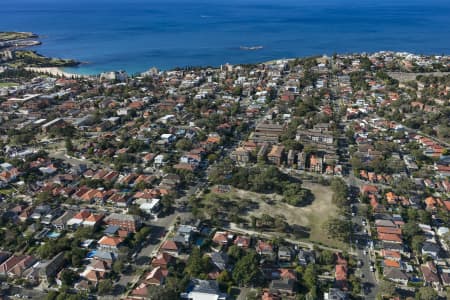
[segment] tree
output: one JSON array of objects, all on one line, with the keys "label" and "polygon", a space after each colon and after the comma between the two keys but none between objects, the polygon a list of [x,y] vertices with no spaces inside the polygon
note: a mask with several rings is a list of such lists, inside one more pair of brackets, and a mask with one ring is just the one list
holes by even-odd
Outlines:
[{"label": "tree", "polygon": [[192,251],[190,255],[186,265],[185,272],[191,276],[189,277],[197,277],[201,274],[203,273],[207,273],[208,269],[208,264],[207,262],[202,256],[199,248],[195,247]]},{"label": "tree", "polygon": [[71,138],[66,138],[65,141],[65,146],[66,150],[68,153],[72,153],[74,150],[74,148]]},{"label": "tree", "polygon": [[335,204],[339,207],[343,207],[347,204],[348,190],[348,189],[347,185],[343,179],[339,178],[333,178],[331,182],[331,188],[333,192],[332,200],[334,204]]},{"label": "tree", "polygon": [[100,281],[98,285],[98,291],[99,295],[105,295],[110,294],[113,290],[113,283],[110,279],[107,279]]},{"label": "tree", "polygon": [[176,145],[177,150],[184,151],[188,151],[192,149],[192,141],[184,138],[185,139],[181,139],[176,143],[175,147]]},{"label": "tree", "polygon": [[303,280],[305,284],[305,286],[309,289],[307,290],[312,290],[315,286],[317,282],[317,272],[316,268],[314,264],[309,264],[306,268],[304,273],[303,276]]},{"label": "tree", "polygon": [[421,232],[421,230],[417,223],[411,222],[407,222],[402,228],[402,233],[406,240],[411,241],[413,237],[420,234]]},{"label": "tree", "polygon": [[411,242],[411,246],[414,252],[415,251],[416,253],[420,253],[423,243],[425,240],[424,236],[420,235],[415,235],[417,236],[413,236]]},{"label": "tree", "polygon": [[232,275],[233,279],[237,285],[247,285],[251,283],[255,284],[259,282],[261,275],[260,270],[258,264],[258,256],[256,252],[252,251],[244,256],[237,262]]},{"label": "tree", "polygon": [[395,286],[392,282],[383,280],[379,285],[379,292],[381,296],[391,297],[392,296],[395,294]]},{"label": "tree", "polygon": [[350,238],[353,227],[352,221],[347,219],[343,219],[336,217],[337,218],[332,218],[327,221],[329,222],[324,223],[324,228],[330,237],[334,238],[343,242],[348,242]]},{"label": "tree", "polygon": [[168,300],[177,299],[179,295],[180,294],[176,291],[170,288],[166,287],[162,287],[151,285],[147,286],[148,292],[148,298],[154,300]]},{"label": "tree", "polygon": [[233,246],[229,247],[228,252],[227,251],[228,256],[236,261],[237,261],[241,258],[243,254],[243,250],[239,247],[236,245],[231,245]]},{"label": "tree", "polygon": [[433,300],[438,298],[438,294],[437,293],[432,287],[427,286],[425,287],[421,287],[419,290],[418,294],[416,295],[416,299],[425,300]]},{"label": "tree", "polygon": [[124,264],[122,260],[117,260],[113,263],[112,268],[112,270],[117,274],[121,274],[123,272],[124,268]]},{"label": "tree", "polygon": [[61,280],[64,286],[72,286],[79,277],[78,273],[70,269],[64,269],[61,274]]},{"label": "tree", "polygon": [[230,275],[228,271],[227,270],[223,270],[218,276],[217,278],[217,282],[218,282],[221,289],[222,290],[226,291],[232,284],[232,280]]},{"label": "tree", "polygon": [[334,264],[335,258],[335,257],[334,253],[328,250],[322,250],[319,256],[319,262],[322,264],[327,265]]},{"label": "tree", "polygon": [[57,298],[58,294],[58,292],[53,290],[49,290],[47,294],[44,299],[45,300],[55,300]]}]

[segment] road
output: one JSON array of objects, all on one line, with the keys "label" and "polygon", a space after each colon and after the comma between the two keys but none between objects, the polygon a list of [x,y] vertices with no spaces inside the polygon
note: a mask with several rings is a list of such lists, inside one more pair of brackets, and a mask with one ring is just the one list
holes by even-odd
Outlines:
[{"label": "road", "polygon": [[[167,216],[146,222],[152,227],[151,233],[146,242],[142,247],[142,248],[136,251],[132,265],[133,269],[149,269],[150,265],[151,259],[156,256],[162,243],[166,240],[169,232],[174,229],[174,226],[178,218],[187,218],[191,217],[191,213],[180,210],[179,205],[186,202],[190,196],[198,192],[204,181],[200,179],[196,184],[190,187],[185,193],[185,195],[176,200],[175,212]],[[126,286],[129,284],[133,287],[139,282],[141,275],[122,275],[118,283],[119,285]]]},{"label": "road", "polygon": [[371,229],[367,227],[369,226],[364,226],[363,223],[364,218],[359,213],[361,211],[359,208],[359,204],[355,204],[356,209],[358,213],[354,216],[352,217],[352,221],[355,225],[355,231],[353,235],[354,239],[352,246],[357,257],[362,263],[362,265],[360,268],[362,287],[363,285],[362,292],[364,295],[364,299],[375,299],[378,291],[378,287],[377,280],[374,273],[370,269],[372,262],[375,262],[375,257],[372,250],[368,245],[371,240],[369,234]]},{"label": "road", "polygon": [[49,153],[49,157],[51,157],[55,159],[60,159],[67,162],[68,163],[73,166],[78,166],[83,164],[91,168],[97,166],[91,160],[87,159],[86,160],[80,159],[73,157],[67,155],[65,151],[50,151]]},{"label": "road", "polygon": [[[237,227],[235,223],[230,223],[230,224],[229,228],[227,228],[229,231],[243,234],[262,237],[268,239],[272,239],[280,236],[275,232],[273,233],[266,233],[255,231],[244,229]],[[286,238],[282,238],[286,241],[290,243],[298,245],[301,247],[308,248],[312,250],[316,247],[320,249],[327,250],[334,252],[342,252],[343,250],[341,249],[329,247],[309,242],[300,241]],[[350,251],[349,254],[355,254]]]}]

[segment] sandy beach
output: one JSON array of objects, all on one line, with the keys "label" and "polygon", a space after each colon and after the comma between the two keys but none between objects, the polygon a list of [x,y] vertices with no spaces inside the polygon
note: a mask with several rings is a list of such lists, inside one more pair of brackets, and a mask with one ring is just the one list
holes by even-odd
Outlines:
[{"label": "sandy beach", "polygon": [[54,76],[60,76],[68,78],[77,78],[90,77],[86,75],[75,74],[66,72],[65,72],[59,68],[55,67],[26,67],[25,69],[27,70],[36,72],[41,73],[45,73],[50,74]]}]

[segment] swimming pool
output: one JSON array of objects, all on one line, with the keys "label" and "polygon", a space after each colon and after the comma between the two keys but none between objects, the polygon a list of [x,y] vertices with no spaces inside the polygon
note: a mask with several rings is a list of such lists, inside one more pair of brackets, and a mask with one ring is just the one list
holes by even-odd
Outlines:
[{"label": "swimming pool", "polygon": [[57,232],[54,231],[49,233],[48,232],[47,237],[52,238],[58,238],[61,234]]},{"label": "swimming pool", "polygon": [[98,250],[93,250],[89,252],[88,251],[87,258],[93,258],[95,255],[97,251]]}]

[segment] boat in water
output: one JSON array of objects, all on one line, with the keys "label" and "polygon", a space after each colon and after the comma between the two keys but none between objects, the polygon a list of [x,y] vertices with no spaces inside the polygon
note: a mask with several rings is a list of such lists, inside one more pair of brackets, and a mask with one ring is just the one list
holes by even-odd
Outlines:
[{"label": "boat in water", "polygon": [[263,49],[263,46],[240,46],[241,51],[242,50],[253,51]]}]

